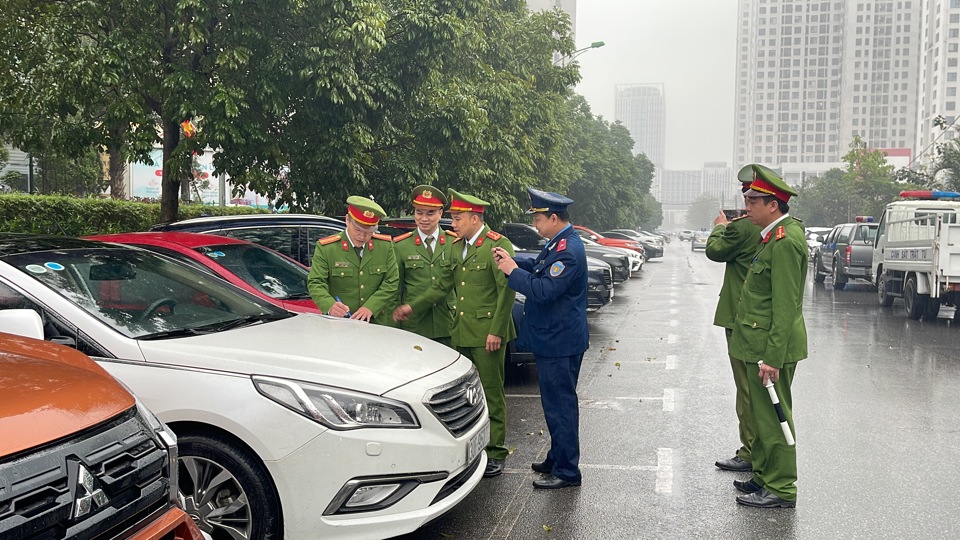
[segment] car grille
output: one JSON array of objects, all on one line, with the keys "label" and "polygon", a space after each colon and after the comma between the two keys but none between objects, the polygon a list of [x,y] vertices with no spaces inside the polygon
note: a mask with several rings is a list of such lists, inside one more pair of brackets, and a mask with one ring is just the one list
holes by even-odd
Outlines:
[{"label": "car grille", "polygon": [[476,423],[482,419],[485,412],[485,399],[478,373],[475,368],[471,367],[471,372],[448,384],[431,390],[424,403],[449,431],[458,438],[467,433]]},{"label": "car grille", "polygon": [[612,271],[608,268],[603,270],[603,281],[606,289],[608,290],[612,289],[613,283]]},{"label": "car grille", "polygon": [[151,436],[150,427],[141,423],[133,408],[119,417],[45,448],[14,456],[0,462],[0,538],[7,540],[41,540],[111,538],[144,516],[169,503],[169,460],[167,452]]}]

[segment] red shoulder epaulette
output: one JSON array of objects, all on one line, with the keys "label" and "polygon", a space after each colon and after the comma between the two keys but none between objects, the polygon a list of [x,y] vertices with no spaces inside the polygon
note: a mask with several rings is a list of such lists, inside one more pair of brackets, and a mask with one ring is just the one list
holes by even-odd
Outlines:
[{"label": "red shoulder epaulette", "polygon": [[491,239],[495,241],[499,240],[502,236],[502,235],[494,231],[491,230],[487,232],[486,236]]},{"label": "red shoulder epaulette", "polygon": [[393,240],[395,243],[406,239],[412,236],[414,232],[408,232],[401,235],[394,237]]},{"label": "red shoulder epaulette", "polygon": [[391,241],[392,243],[393,239],[391,236],[384,234],[373,234],[372,237],[379,240]]},{"label": "red shoulder epaulette", "polygon": [[564,238],[559,241],[557,245],[557,252],[564,251],[566,247],[566,238]]},{"label": "red shoulder epaulette", "polygon": [[340,240],[340,234],[335,234],[337,235],[332,235],[318,240],[318,244],[324,246]]},{"label": "red shoulder epaulette", "polygon": [[786,233],[784,227],[782,225],[777,228],[776,233],[776,240],[780,240],[786,236]]}]

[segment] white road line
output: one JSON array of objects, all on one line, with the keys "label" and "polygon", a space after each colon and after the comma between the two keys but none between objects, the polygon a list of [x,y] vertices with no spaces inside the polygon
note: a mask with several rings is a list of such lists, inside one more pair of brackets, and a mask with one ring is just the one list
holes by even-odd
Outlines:
[{"label": "white road line", "polygon": [[673,299],[671,299],[667,302],[672,305],[673,305],[677,303],[677,300]]},{"label": "white road line", "polygon": [[656,471],[656,486],[655,491],[658,493],[667,494],[672,493],[673,473],[673,450],[670,448],[659,448]]},{"label": "white road line", "polygon": [[673,308],[669,310],[669,314],[673,315],[678,313],[679,311],[678,309],[674,308]]},{"label": "white road line", "polygon": [[678,339],[677,335],[672,334],[668,334],[667,339],[667,343],[670,344],[676,344]]},{"label": "white road line", "polygon": [[669,355],[666,357],[665,364],[666,364],[665,369],[671,370],[676,368],[677,356],[675,355]]},{"label": "white road line", "polygon": [[664,389],[663,400],[663,411],[668,412],[674,411],[674,397],[675,393],[674,389]]},{"label": "white road line", "polygon": [[668,324],[672,327],[675,327],[679,325],[679,321],[674,319],[675,320],[670,320]]}]

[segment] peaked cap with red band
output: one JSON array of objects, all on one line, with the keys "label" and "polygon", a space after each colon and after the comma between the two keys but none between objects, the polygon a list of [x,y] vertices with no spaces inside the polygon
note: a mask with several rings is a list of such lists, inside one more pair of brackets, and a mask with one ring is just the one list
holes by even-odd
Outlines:
[{"label": "peaked cap with red band", "polygon": [[772,196],[786,204],[791,196],[796,196],[798,193],[785,183],[777,174],[767,167],[757,164],[752,164],[742,168],[738,173],[738,179],[744,183],[746,178],[752,178],[750,185],[750,189],[744,192],[744,197],[757,197]]},{"label": "peaked cap with red band", "polygon": [[447,197],[441,190],[429,185],[418,185],[413,189],[412,196],[413,205],[437,208],[442,209],[447,203]]},{"label": "peaked cap with red band", "polygon": [[449,212],[466,212],[483,213],[486,206],[489,206],[489,203],[474,196],[462,194],[452,189],[449,190],[450,203]]},{"label": "peaked cap with red band", "polygon": [[347,211],[348,215],[358,223],[365,226],[373,226],[378,224],[380,219],[386,217],[385,211],[375,202],[369,198],[357,196],[349,196],[346,201],[348,206]]}]

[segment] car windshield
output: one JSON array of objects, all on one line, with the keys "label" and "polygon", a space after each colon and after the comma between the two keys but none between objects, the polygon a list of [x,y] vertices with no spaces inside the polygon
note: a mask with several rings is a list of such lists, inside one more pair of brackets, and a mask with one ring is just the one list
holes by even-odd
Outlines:
[{"label": "car windshield", "polygon": [[291,314],[244,293],[218,278],[151,252],[115,247],[90,248],[34,252],[8,256],[2,260],[47,286],[127,337],[145,339],[216,332],[241,325],[285,318]]},{"label": "car windshield", "polygon": [[256,245],[248,244],[225,244],[194,248],[200,253],[205,255],[258,290],[274,298],[284,300],[305,299],[310,297],[306,286],[308,270],[292,261],[272,251]]}]

